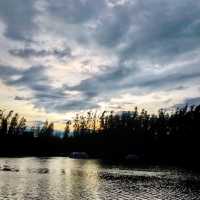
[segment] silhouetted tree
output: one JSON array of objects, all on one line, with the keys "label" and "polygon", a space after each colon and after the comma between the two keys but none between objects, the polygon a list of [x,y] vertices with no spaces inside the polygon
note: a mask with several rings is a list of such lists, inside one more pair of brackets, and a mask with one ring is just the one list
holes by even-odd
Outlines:
[{"label": "silhouetted tree", "polygon": [[[139,112],[137,107],[132,111],[115,112],[111,111],[104,111],[97,116],[97,112],[87,112],[86,115],[76,115],[72,122],[67,120],[64,131],[63,140],[54,134],[54,124],[47,121],[41,126],[36,126],[29,128],[26,127],[26,120],[24,117],[20,118],[18,114],[14,114],[13,111],[7,112],[0,110],[0,152],[26,152],[26,151],[38,153],[58,152],[85,151],[94,156],[99,155],[102,157],[117,158],[121,158],[128,154],[135,154],[148,160],[153,161],[169,161],[191,163],[197,163],[200,149],[199,143],[200,139],[200,106],[185,106],[170,112],[161,108],[157,114],[150,115],[144,108]],[[68,136],[72,133],[71,137]]]},{"label": "silhouetted tree", "polygon": [[70,133],[70,128],[71,122],[72,121],[68,120],[65,125],[64,135],[64,139],[67,139],[68,138]]},{"label": "silhouetted tree", "polygon": [[1,115],[1,132],[4,136],[5,135],[8,133],[9,124],[9,120],[11,117],[13,113],[13,111],[8,111],[10,112],[6,115],[5,116],[2,110]]}]

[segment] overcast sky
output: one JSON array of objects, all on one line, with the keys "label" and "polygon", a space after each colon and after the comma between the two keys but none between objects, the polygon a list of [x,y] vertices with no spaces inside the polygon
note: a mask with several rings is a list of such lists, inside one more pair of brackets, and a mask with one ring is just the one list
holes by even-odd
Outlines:
[{"label": "overcast sky", "polygon": [[56,0],[0,0],[0,108],[13,109],[25,116],[30,120],[43,120],[48,119],[61,122],[76,112],[91,110],[125,110],[132,109],[136,106],[147,108],[151,113],[162,107],[167,108],[185,103],[194,104],[200,103],[200,1],[196,0]]}]

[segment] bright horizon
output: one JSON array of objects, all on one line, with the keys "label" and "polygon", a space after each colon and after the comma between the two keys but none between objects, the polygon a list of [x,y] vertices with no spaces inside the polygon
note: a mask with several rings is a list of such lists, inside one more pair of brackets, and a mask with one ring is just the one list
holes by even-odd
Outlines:
[{"label": "bright horizon", "polygon": [[169,108],[187,103],[196,105],[200,103],[200,11],[200,2],[196,0],[170,0],[162,2],[158,0],[63,0],[58,1],[48,0],[2,0],[0,6],[0,109],[13,110],[23,116],[30,122],[48,120],[55,123],[55,128],[62,131],[65,121],[72,118],[75,114],[81,112],[111,110],[133,110],[136,105],[140,109],[145,108],[151,113],[156,113],[159,108]]}]

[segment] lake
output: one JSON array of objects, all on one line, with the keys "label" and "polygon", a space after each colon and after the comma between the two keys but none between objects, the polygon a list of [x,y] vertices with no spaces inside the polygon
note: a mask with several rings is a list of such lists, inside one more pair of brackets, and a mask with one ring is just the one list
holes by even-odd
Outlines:
[{"label": "lake", "polygon": [[144,167],[137,167],[104,163],[100,160],[80,159],[73,159],[65,157],[39,158],[33,157],[29,157],[25,158],[0,158],[0,199],[17,200],[28,200],[35,199],[50,200],[67,199],[71,200],[86,199],[113,199],[159,200],[163,199],[184,200],[200,199],[200,177],[199,175],[183,169],[170,167],[158,167],[154,166]]}]

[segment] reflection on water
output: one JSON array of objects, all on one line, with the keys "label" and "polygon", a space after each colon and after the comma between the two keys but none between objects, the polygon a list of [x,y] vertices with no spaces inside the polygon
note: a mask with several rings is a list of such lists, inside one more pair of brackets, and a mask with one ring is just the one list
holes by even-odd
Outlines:
[{"label": "reflection on water", "polygon": [[68,158],[56,157],[54,158],[0,158],[0,199],[18,199],[16,200],[31,199],[69,199],[73,200],[82,199],[153,199],[172,199],[183,200],[200,199],[200,179],[199,175],[182,170],[166,168],[157,168],[153,167],[145,168],[137,168],[121,166],[107,165],[101,163],[97,160],[77,160]]}]

